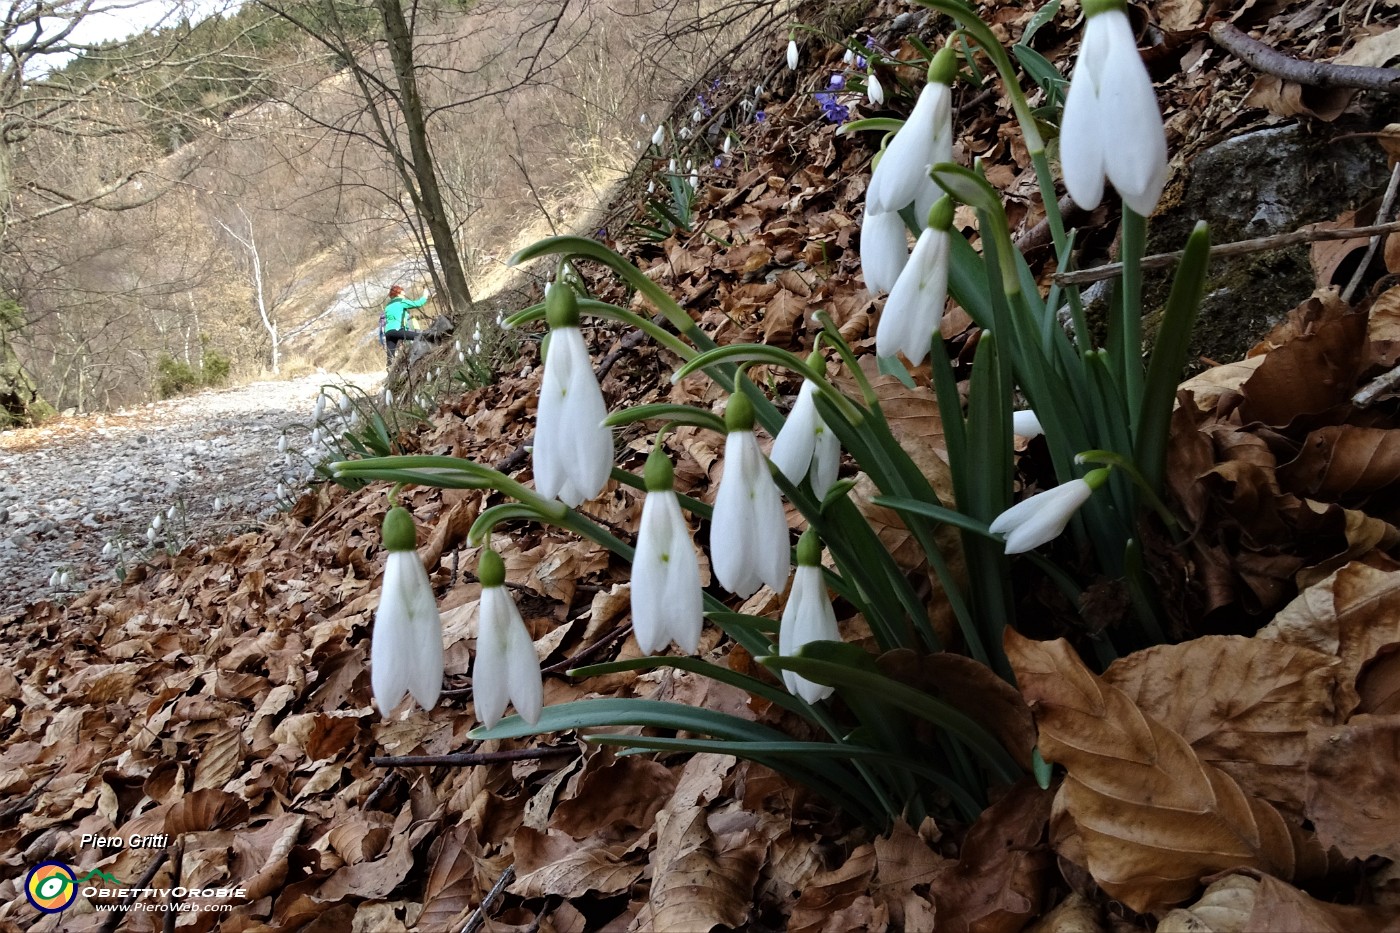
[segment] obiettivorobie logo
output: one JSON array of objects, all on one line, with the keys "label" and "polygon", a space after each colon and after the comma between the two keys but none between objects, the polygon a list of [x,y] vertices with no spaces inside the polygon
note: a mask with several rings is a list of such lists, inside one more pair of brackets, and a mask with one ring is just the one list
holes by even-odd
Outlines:
[{"label": "obiettivorobie logo", "polygon": [[45,861],[31,868],[26,878],[25,891],[29,902],[38,910],[44,913],[58,913],[69,907],[77,899],[79,886],[97,879],[119,887],[124,885],[118,879],[97,869],[90,870],[80,878],[75,876],[71,868],[65,863],[57,861]]}]

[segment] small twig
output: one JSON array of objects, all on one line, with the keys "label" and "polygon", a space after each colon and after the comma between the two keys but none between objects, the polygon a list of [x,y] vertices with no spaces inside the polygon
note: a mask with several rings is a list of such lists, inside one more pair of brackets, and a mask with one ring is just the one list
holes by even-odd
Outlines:
[{"label": "small twig", "polygon": [[634,349],[645,341],[647,334],[639,329],[632,332],[602,359],[597,368],[595,374],[600,383],[616,363],[627,351]]},{"label": "small twig", "polygon": [[1352,404],[1358,408],[1366,408],[1373,404],[1380,396],[1388,393],[1400,385],[1400,365],[1377,377],[1355,393],[1352,398]]},{"label": "small twig", "polygon": [[[1023,255],[1050,243],[1052,239],[1052,232],[1047,213],[1037,224],[1016,237],[1014,245]],[[1058,200],[1058,208],[1061,215],[1065,220],[1066,224],[1078,214],[1080,210],[1069,195],[1065,195]]]},{"label": "small twig", "polygon": [[[1225,258],[1318,241],[1328,241],[1358,239],[1400,231],[1400,220],[1387,223],[1361,227],[1330,229],[1311,225],[1292,232],[1213,246],[1209,252],[1212,259]],[[1122,272],[1122,263],[1115,262],[1080,270],[1054,274],[1053,279],[1057,285],[1076,285],[1090,283],[1114,277]],[[1163,269],[1175,265],[1184,255],[1182,250],[1143,258],[1141,265],[1142,269]]]},{"label": "small twig", "polygon": [[1249,36],[1229,23],[1218,22],[1210,27],[1210,35],[1216,43],[1257,70],[1302,85],[1323,88],[1350,88],[1400,94],[1400,69],[1348,65],[1302,60],[1281,52]]},{"label": "small twig", "polygon": [[452,766],[474,766],[505,762],[539,759],[556,756],[575,756],[580,753],[577,748],[565,746],[512,749],[491,752],[463,753],[444,755],[377,757],[370,758],[371,765],[385,767]]},{"label": "small twig", "polygon": [[461,933],[475,933],[486,921],[488,912],[492,909],[506,887],[514,880],[515,870],[513,864],[507,867],[480,905],[469,918]]},{"label": "small twig", "polygon": [[590,645],[586,646],[574,655],[544,669],[544,673],[558,673],[570,670],[600,652],[609,645],[618,640],[631,630],[631,623],[626,623],[616,628]]},{"label": "small twig", "polygon": [[[130,890],[144,889],[148,886],[172,852],[168,848],[161,851],[149,865],[137,882],[130,886]],[[99,933],[113,933],[126,916],[126,911],[122,909],[115,909],[110,911],[103,923],[99,928]],[[122,898],[121,904],[126,905],[133,903],[138,895],[133,893]]]},{"label": "small twig", "polygon": [[[1381,235],[1373,235],[1370,240],[1367,250],[1341,295],[1341,300],[1349,305],[1355,290],[1359,287],[1381,241]],[[1400,163],[1396,163],[1381,205],[1375,218],[1376,222],[1384,222],[1390,216],[1400,182]]]},{"label": "small twig", "polygon": [[[180,881],[183,869],[184,837],[182,836],[176,844],[174,850],[172,869],[172,888],[180,886]],[[163,933],[175,933],[176,927],[176,922],[180,915],[177,905],[182,902],[183,898],[175,898],[172,893],[169,903],[174,907],[166,913],[163,925]]]},{"label": "small twig", "polygon": [[379,801],[394,785],[401,778],[397,772],[389,771],[366,800],[362,808],[365,810],[372,810],[377,805]]}]

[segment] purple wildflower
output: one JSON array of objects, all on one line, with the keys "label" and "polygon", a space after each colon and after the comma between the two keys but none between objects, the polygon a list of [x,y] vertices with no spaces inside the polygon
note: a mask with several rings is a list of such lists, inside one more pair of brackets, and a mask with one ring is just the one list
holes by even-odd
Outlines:
[{"label": "purple wildflower", "polygon": [[829,80],[829,88],[833,90],[842,90],[845,86],[846,80],[844,76],[839,74],[832,74]]},{"label": "purple wildflower", "polygon": [[845,105],[840,103],[835,93],[817,92],[815,96],[821,108],[824,118],[829,122],[839,124],[846,122],[849,118],[849,108]]},{"label": "purple wildflower", "polygon": [[766,118],[766,111],[760,110],[755,113],[755,120],[758,122],[765,122]]}]

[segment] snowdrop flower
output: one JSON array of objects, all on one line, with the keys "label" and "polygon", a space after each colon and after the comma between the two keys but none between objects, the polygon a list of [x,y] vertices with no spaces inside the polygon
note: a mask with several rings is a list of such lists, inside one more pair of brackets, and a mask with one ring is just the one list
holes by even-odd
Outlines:
[{"label": "snowdrop flower", "polygon": [[318,394],[313,410],[312,417],[313,422],[319,422],[323,415],[327,397],[323,394]]},{"label": "snowdrop flower", "polygon": [[67,570],[63,570],[59,575],[59,586],[66,588],[71,587],[72,579],[71,573]]},{"label": "snowdrop flower", "polygon": [[1028,409],[1012,412],[1012,428],[1013,434],[1026,438],[1034,438],[1045,433],[1036,413],[1032,410]]},{"label": "snowdrop flower", "polygon": [[841,456],[839,440],[826,424],[817,410],[815,402],[817,387],[811,380],[804,380],[795,403],[786,421],[775,439],[770,459],[775,467],[793,484],[798,484],[810,473],[813,493],[820,501],[836,481]]},{"label": "snowdrop flower", "polygon": [[647,188],[647,194],[654,194],[656,188],[655,181],[649,181]]},{"label": "snowdrop flower", "polygon": [[668,171],[673,174],[677,171],[677,161],[675,158],[671,158],[668,167]]},{"label": "snowdrop flower", "polygon": [[859,252],[863,276],[869,291],[875,293],[892,291],[908,261],[909,253],[904,220],[895,211],[873,214],[867,205],[860,229]]},{"label": "snowdrop flower", "polygon": [[946,48],[935,55],[928,72],[928,81],[907,121],[895,135],[873,173],[866,195],[866,209],[875,213],[897,211],[914,201],[922,182],[927,181],[930,165],[952,160],[951,90],[950,84],[956,72],[956,61],[952,49]]},{"label": "snowdrop flower", "polygon": [[154,546],[157,536],[157,530],[152,527],[148,527],[146,534],[146,538],[149,546]]},{"label": "snowdrop flower", "polygon": [[794,39],[791,38],[787,46],[786,55],[787,64],[790,70],[796,70],[799,64],[800,59],[798,46]]},{"label": "snowdrop flower", "polygon": [[48,581],[51,588],[56,588],[59,586],[61,579],[61,574],[56,568],[52,573]]},{"label": "snowdrop flower", "polygon": [[1109,471],[1105,469],[1096,469],[1082,478],[1072,480],[1054,488],[1027,498],[1003,512],[988,527],[992,533],[1005,535],[1005,553],[1012,554],[1029,551],[1058,537],[1076,512],[1107,479]]},{"label": "snowdrop flower", "polygon": [[498,554],[488,549],[482,552],[477,572],[482,588],[478,612],[477,654],[472,667],[472,690],[477,717],[490,729],[501,719],[508,703],[513,703],[521,718],[532,725],[538,721],[543,703],[542,677],[539,660],[529,633],[513,600],[505,588],[504,564]]},{"label": "snowdrop flower", "polygon": [[114,549],[112,543],[110,542],[105,543],[101,553],[104,559],[110,559],[114,553]]},{"label": "snowdrop flower", "polygon": [[640,122],[644,127],[648,122],[648,118],[646,113],[640,113]]},{"label": "snowdrop flower", "polygon": [[842,60],[845,65],[851,65],[855,62],[856,54],[852,49],[847,49],[843,56]]},{"label": "snowdrop flower", "polygon": [[386,406],[393,406],[394,398],[392,391],[387,388],[384,391],[384,401]]},{"label": "snowdrop flower", "polygon": [[[809,529],[800,537],[797,549],[797,567],[780,622],[779,639],[779,655],[793,657],[811,641],[840,641],[840,636],[833,607],[824,581],[820,564],[820,544],[814,529]],[[832,694],[834,688],[815,683],[790,671],[782,671],[782,677],[788,690],[809,703],[815,703]]]},{"label": "snowdrop flower", "polygon": [[724,588],[745,599],[765,584],[780,592],[786,583],[789,560],[788,529],[779,491],[772,477],[769,464],[760,450],[753,430],[754,418],[753,405],[742,392],[736,390],[730,398],[725,416],[728,431],[725,449],[724,470],[716,496],[710,538],[711,563],[716,577]]},{"label": "snowdrop flower", "polygon": [[697,171],[692,171],[689,178],[689,182],[690,186],[693,190],[698,188],[699,178]]},{"label": "snowdrop flower", "polygon": [[379,605],[376,611],[371,644],[371,684],[375,703],[382,715],[387,715],[409,694],[425,709],[433,709],[439,696],[444,670],[441,623],[436,601],[428,576],[416,552],[416,527],[408,510],[395,506],[384,518],[382,539],[388,553]]},{"label": "snowdrop flower", "polygon": [[166,520],[174,520],[177,514],[177,509],[173,505],[167,509],[166,514]]},{"label": "snowdrop flower", "polygon": [[692,134],[690,128],[686,126],[682,126],[677,135],[682,140],[688,140]]},{"label": "snowdrop flower", "polygon": [[1083,6],[1087,19],[1083,40],[1066,98],[1060,136],[1060,159],[1067,191],[1080,207],[1090,211],[1101,202],[1105,178],[1111,182],[1127,206],[1144,217],[1154,212],[1167,176],[1167,153],[1164,126],[1152,82],[1140,57],[1123,0],[1085,0]]},{"label": "snowdrop flower", "polygon": [[692,122],[697,123],[701,122],[703,120],[704,116],[703,112],[697,108],[692,113]]},{"label": "snowdrop flower", "polygon": [[278,483],[276,487],[275,494],[278,499],[283,499],[287,498],[287,488],[283,483]]},{"label": "snowdrop flower", "polygon": [[289,443],[286,434],[280,436],[276,445],[279,453],[287,453]]},{"label": "snowdrop flower", "polygon": [[557,498],[572,507],[599,494],[607,482],[612,466],[613,447],[610,429],[602,424],[608,412],[580,331],[576,297],[568,285],[554,284],[548,290],[546,301],[550,335],[546,353],[537,414],[533,458],[536,491],[547,498]]},{"label": "snowdrop flower", "polygon": [[349,394],[343,394],[339,402],[339,409],[342,414],[348,413],[352,407],[352,403]]},{"label": "snowdrop flower", "polygon": [[459,350],[457,354],[458,360],[459,358],[459,363],[465,363],[466,359],[466,355],[463,351]]},{"label": "snowdrop flower", "polygon": [[930,212],[929,225],[920,235],[907,264],[901,273],[887,300],[877,328],[876,339],[877,355],[891,357],[902,351],[912,365],[919,365],[930,350],[931,342],[940,325],[947,292],[950,234],[953,212],[952,201],[946,196],[936,203]]},{"label": "snowdrop flower", "polygon": [[867,78],[867,98],[872,105],[882,105],[885,100],[885,96],[883,87],[877,76],[872,71]]},{"label": "snowdrop flower", "polygon": [[220,497],[216,497],[213,502],[213,509],[216,511],[221,511],[223,507],[223,502]]},{"label": "snowdrop flower", "polygon": [[723,143],[722,150],[723,154],[727,155],[732,151],[733,143],[733,136],[726,135]]},{"label": "snowdrop flower", "polygon": [[664,649],[673,640],[686,655],[697,652],[703,621],[703,597],[696,551],[674,489],[673,466],[658,443],[648,458],[644,472],[647,493],[643,502],[631,577],[631,605],[634,633],[640,650],[647,656]]},{"label": "snowdrop flower", "polygon": [[158,514],[151,520],[151,528],[155,530],[159,531],[164,523],[163,515]]}]

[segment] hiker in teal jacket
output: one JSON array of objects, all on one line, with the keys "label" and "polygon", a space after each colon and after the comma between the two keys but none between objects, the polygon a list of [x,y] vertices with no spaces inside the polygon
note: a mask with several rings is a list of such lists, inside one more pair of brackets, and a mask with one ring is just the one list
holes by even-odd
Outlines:
[{"label": "hiker in teal jacket", "polygon": [[423,339],[424,335],[412,326],[411,311],[423,306],[432,294],[427,289],[420,298],[413,300],[402,297],[404,293],[403,287],[395,283],[389,291],[389,300],[382,314],[380,325],[381,338],[385,347],[387,359],[386,366],[391,366],[399,344],[404,341]]}]

